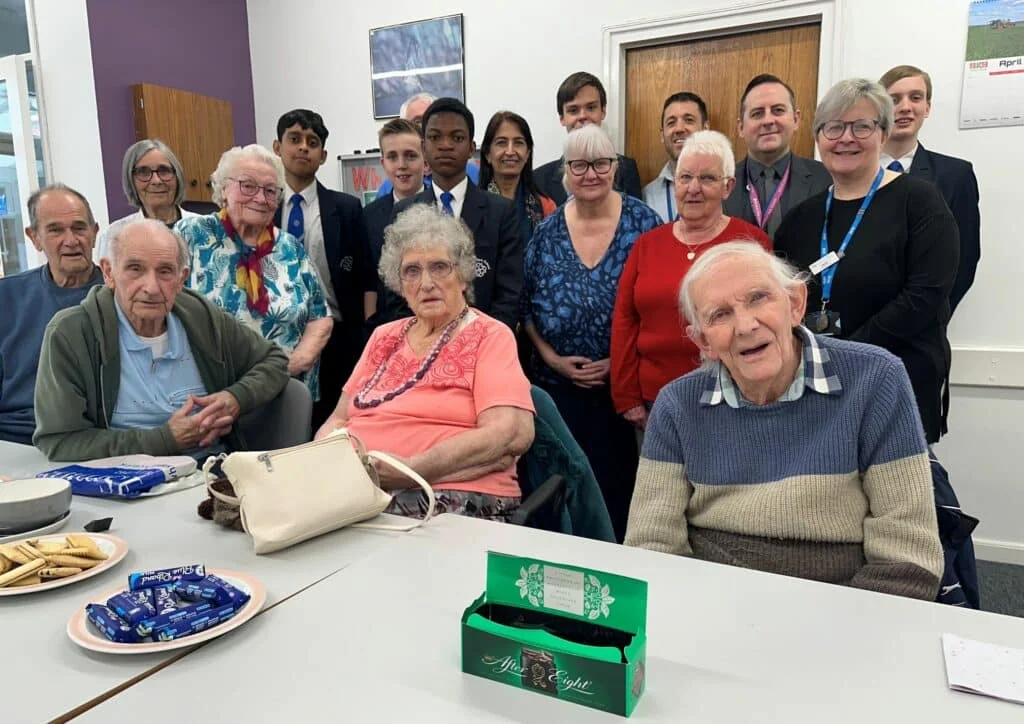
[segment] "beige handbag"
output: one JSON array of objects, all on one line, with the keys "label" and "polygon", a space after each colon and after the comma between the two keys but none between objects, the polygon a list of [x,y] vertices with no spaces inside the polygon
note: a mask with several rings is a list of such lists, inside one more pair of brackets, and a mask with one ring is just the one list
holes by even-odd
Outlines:
[{"label": "beige handbag", "polygon": [[[207,489],[214,498],[239,507],[242,526],[253,539],[255,553],[260,554],[276,551],[345,526],[404,531],[420,526],[434,516],[435,496],[430,484],[405,464],[382,452],[366,450],[357,437],[342,429],[321,440],[275,451],[234,453],[208,458],[203,467]],[[380,488],[370,460],[379,460],[407,475],[425,491],[429,504],[425,518],[405,524],[361,523],[380,514],[391,502],[392,496]],[[212,467],[219,459],[224,474],[233,486],[237,497],[228,496],[213,489]]]}]

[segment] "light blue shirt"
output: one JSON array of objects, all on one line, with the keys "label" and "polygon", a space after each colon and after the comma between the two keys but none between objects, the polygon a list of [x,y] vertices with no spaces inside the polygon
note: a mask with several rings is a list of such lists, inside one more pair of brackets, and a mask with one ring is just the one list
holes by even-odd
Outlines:
[{"label": "light blue shirt", "polygon": [[665,223],[674,222],[678,215],[674,193],[674,178],[675,162],[669,161],[662,169],[658,176],[643,189],[643,199],[646,204],[656,211]]},{"label": "light blue shirt", "polygon": [[175,411],[184,405],[189,395],[202,396],[207,393],[193,356],[185,330],[180,320],[172,313],[167,316],[167,330],[166,351],[156,359],[150,345],[137,334],[115,300],[115,308],[117,313],[121,372],[118,396],[110,426],[115,429],[149,429],[164,425]]}]

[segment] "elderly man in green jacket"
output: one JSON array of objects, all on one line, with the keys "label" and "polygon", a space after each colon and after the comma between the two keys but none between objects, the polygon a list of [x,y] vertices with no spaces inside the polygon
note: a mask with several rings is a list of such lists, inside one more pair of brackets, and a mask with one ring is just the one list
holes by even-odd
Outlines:
[{"label": "elderly man in green jacket", "polygon": [[135,453],[166,455],[184,453],[198,457],[227,447],[234,450],[245,446],[234,426],[238,418],[275,398],[287,384],[287,358],[283,351],[198,294],[183,288],[188,275],[187,250],[183,240],[158,221],[144,219],[124,226],[110,244],[110,258],[100,260],[106,286],[94,288],[80,305],[57,313],[45,331],[35,391],[36,430],[32,442],[53,461],[77,461]]}]

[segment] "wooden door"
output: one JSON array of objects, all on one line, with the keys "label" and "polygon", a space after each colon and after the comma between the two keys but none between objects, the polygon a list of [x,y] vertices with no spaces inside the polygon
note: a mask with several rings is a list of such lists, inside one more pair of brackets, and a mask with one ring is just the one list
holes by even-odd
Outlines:
[{"label": "wooden door", "polygon": [[136,140],[154,138],[162,140],[174,151],[182,165],[186,178],[185,200],[191,202],[212,202],[212,189],[209,178],[223,152],[234,144],[234,135],[231,104],[226,101],[181,90],[148,84],[136,84],[133,88]]},{"label": "wooden door", "polygon": [[771,73],[785,80],[794,90],[803,118],[791,146],[798,155],[813,157],[814,147],[811,127],[817,94],[820,23],[736,34],[627,50],[625,154],[636,159],[644,185],[656,177],[667,160],[660,136],[661,110],[665,99],[676,92],[689,91],[698,94],[708,106],[710,128],[722,132],[732,141],[737,161],[746,154],[745,144],[738,133],[739,101],[748,81],[758,74]]}]

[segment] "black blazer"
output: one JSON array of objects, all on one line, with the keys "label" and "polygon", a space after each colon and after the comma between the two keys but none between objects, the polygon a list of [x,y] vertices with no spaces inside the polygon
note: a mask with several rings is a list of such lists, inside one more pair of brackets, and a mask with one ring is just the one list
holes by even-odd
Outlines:
[{"label": "black blazer", "polygon": [[[801,157],[793,153],[791,157],[791,168],[789,182],[781,200],[781,211],[783,216],[808,198],[828,189],[832,182],[831,176],[822,164],[818,161]],[[757,222],[751,206],[747,187],[747,156],[737,164],[735,174],[736,182],[733,191],[723,203],[723,210],[726,215],[739,218],[756,226]]]},{"label": "black blazer", "polygon": [[375,277],[377,267],[379,263],[381,250],[383,244],[384,230],[393,220],[394,210],[394,194],[389,192],[373,201],[363,209],[373,267]]},{"label": "black blazer", "polygon": [[[562,183],[563,171],[563,159],[559,158],[554,161],[546,163],[534,170],[534,180],[540,193],[554,200],[557,205],[561,205],[566,202],[568,195]],[[618,165],[613,183],[613,188],[643,201],[643,190],[637,166],[634,159],[618,154]]]},{"label": "black blazer", "polygon": [[949,299],[951,312],[955,309],[973,283],[980,258],[980,226],[979,191],[976,177],[971,163],[965,160],[927,150],[919,144],[908,173],[936,185],[958,224],[960,243],[960,252],[957,275]]},{"label": "black blazer", "polygon": [[[346,335],[353,335],[353,339],[361,343],[364,314],[363,299],[364,291],[376,291],[376,275],[373,269],[363,210],[358,199],[348,194],[329,189],[316,181],[321,224],[328,266],[330,270],[330,281],[343,321],[341,326]],[[282,222],[282,208],[288,204],[287,198],[275,214],[274,223],[280,229]]]},{"label": "black blazer", "polygon": [[[469,181],[461,212],[461,218],[469,228],[475,238],[476,268],[477,276],[473,283],[475,295],[474,306],[515,330],[520,311],[520,295],[523,284],[523,251],[515,205],[508,199],[482,190]],[[383,314],[387,321],[410,315],[409,310],[403,299],[389,291]],[[392,219],[413,203],[437,204],[433,188],[427,188],[415,197],[404,199],[393,207]]]}]

